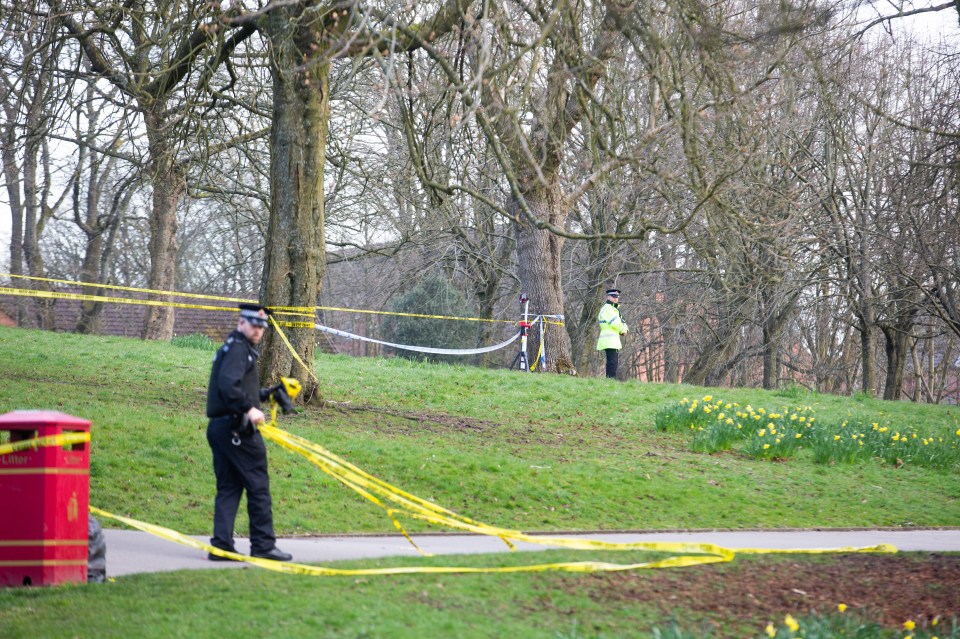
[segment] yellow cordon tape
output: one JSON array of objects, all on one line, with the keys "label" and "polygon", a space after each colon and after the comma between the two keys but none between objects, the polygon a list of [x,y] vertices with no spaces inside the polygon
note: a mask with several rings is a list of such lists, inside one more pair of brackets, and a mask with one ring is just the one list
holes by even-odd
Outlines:
[{"label": "yellow cordon tape", "polygon": [[0,278],[14,278],[51,283],[64,284],[76,286],[144,293],[149,294],[173,296],[240,303],[256,303],[257,300],[215,296],[206,294],[198,294],[173,291],[166,291],[142,288],[67,280],[4,273],[0,273]]},{"label": "yellow cordon tape", "polygon": [[[5,273],[0,273],[0,278],[16,278],[58,284],[142,293],[152,295],[182,297],[239,303],[257,303],[257,300],[160,290],[38,277]],[[313,317],[316,310],[336,311],[354,313],[467,321],[498,323],[516,323],[511,320],[507,320],[407,313],[322,306],[304,307],[270,306],[270,309],[282,315],[296,315]],[[151,300],[145,300],[67,293],[59,293],[54,296],[39,294],[51,292],[7,287],[0,287],[0,293],[31,297],[55,297],[65,299],[77,299],[83,301],[95,301],[134,304],[148,304],[152,301],[155,306],[173,306],[181,308],[195,308],[209,310],[236,310],[232,307],[221,307],[182,305]],[[314,328],[312,324],[301,326],[295,328]],[[551,322],[561,326],[562,323]]]},{"label": "yellow cordon tape", "polygon": [[[270,315],[269,320],[274,327],[284,344],[288,349],[292,356],[298,363],[308,374],[312,378],[319,389],[320,382],[310,367],[306,365],[293,347],[284,333],[280,328],[280,324]],[[273,418],[274,424],[276,419],[276,407],[274,404],[273,409]],[[313,324],[309,323],[309,328],[313,328]]]},{"label": "yellow cordon tape", "polygon": [[[864,552],[893,553],[897,548],[886,544],[867,547],[849,547],[826,549],[789,550],[773,549],[740,549],[736,551],[712,544],[672,542],[638,542],[618,543],[595,540],[537,536],[476,522],[399,489],[374,477],[316,444],[270,425],[259,427],[265,438],[301,455],[338,480],[384,508],[399,527],[395,514],[401,512],[418,519],[480,534],[498,536],[512,547],[511,540],[568,549],[589,550],[646,551],[693,554],[669,557],[658,561],[627,564],[589,561],[479,568],[458,566],[357,569],[339,569],[263,559],[225,551],[198,541],[174,530],[118,515],[90,506],[90,513],[115,520],[158,537],[223,557],[249,563],[266,569],[284,573],[317,576],[356,576],[402,574],[444,574],[517,573],[555,571],[576,572],[605,572],[691,566],[732,561],[737,553],[754,554],[818,554],[844,552]],[[90,433],[76,433],[32,439],[0,446],[0,454],[42,446],[58,446],[90,440]],[[387,508],[376,495],[397,504],[401,508]],[[410,539],[401,526],[400,531]]]},{"label": "yellow cordon tape", "polygon": [[180,308],[189,308],[214,311],[236,312],[236,308],[230,307],[199,305],[157,300],[144,300],[131,298],[113,297],[75,293],[14,288],[6,287],[0,287],[0,293],[9,295],[40,298],[45,299],[67,299],[85,301],[141,305]]},{"label": "yellow cordon tape", "polygon": [[66,433],[29,439],[5,444],[0,444],[0,455],[10,454],[18,451],[48,446],[66,446],[90,441],[90,432],[85,432]]}]

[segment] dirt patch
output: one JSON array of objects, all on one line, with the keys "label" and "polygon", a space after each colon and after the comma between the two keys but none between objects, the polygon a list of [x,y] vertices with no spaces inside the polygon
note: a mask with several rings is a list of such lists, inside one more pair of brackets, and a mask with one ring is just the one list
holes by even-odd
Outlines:
[{"label": "dirt patch", "polygon": [[479,433],[499,427],[496,423],[466,417],[430,412],[400,411],[371,407],[341,405],[332,407],[336,411],[353,421],[362,421],[364,425],[372,427],[379,432],[401,435],[428,432],[435,434],[443,434],[453,432],[468,432]]},{"label": "dirt patch", "polygon": [[599,601],[640,601],[657,604],[668,616],[678,609],[700,613],[715,621],[718,629],[742,619],[767,619],[778,624],[788,612],[795,616],[816,612],[823,614],[836,612],[839,603],[861,612],[869,619],[893,628],[910,619],[923,627],[937,617],[948,621],[960,611],[960,555],[881,555],[853,554],[803,560],[739,557],[732,563],[674,570],[628,573],[609,573],[591,577],[590,596]]}]

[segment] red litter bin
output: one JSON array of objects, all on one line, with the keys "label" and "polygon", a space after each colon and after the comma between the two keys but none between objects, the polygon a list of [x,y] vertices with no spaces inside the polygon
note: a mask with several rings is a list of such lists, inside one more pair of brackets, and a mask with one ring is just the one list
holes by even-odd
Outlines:
[{"label": "red litter bin", "polygon": [[[86,583],[87,577],[89,483],[89,442],[58,446],[43,446],[0,455],[0,586],[52,585],[70,582]],[[91,422],[55,411],[14,411],[0,416],[0,445],[40,437],[89,432]]]}]

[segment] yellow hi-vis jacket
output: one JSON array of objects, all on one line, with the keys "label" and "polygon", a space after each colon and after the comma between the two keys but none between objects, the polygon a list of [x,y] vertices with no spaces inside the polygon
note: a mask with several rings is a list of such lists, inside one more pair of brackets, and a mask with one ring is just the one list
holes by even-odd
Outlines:
[{"label": "yellow hi-vis jacket", "polygon": [[628,333],[628,327],[621,315],[618,306],[608,301],[602,307],[598,316],[598,320],[600,329],[597,345],[597,350],[616,349],[618,350],[622,348],[620,335]]}]

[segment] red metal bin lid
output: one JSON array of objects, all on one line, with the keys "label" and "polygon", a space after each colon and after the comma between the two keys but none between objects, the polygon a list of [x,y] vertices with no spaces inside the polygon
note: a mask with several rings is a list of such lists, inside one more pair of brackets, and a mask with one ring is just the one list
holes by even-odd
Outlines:
[{"label": "red metal bin lid", "polygon": [[0,430],[4,430],[4,426],[26,426],[55,424],[66,427],[82,430],[88,430],[92,422],[57,411],[49,410],[17,410],[0,415]]}]

